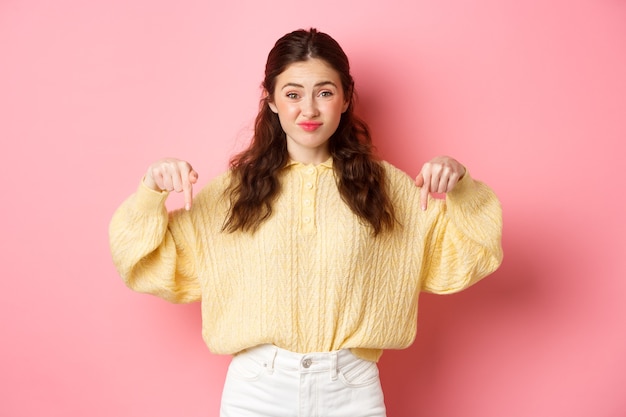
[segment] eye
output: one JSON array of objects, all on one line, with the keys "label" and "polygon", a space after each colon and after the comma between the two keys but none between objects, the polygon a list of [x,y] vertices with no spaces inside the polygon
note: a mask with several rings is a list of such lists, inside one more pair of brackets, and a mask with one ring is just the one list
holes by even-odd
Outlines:
[{"label": "eye", "polygon": [[293,92],[290,92],[286,94],[286,97],[290,99],[297,99],[299,97],[297,93]]},{"label": "eye", "polygon": [[323,97],[330,97],[334,94],[332,93],[334,92],[326,90],[321,92],[320,91],[320,96]]}]

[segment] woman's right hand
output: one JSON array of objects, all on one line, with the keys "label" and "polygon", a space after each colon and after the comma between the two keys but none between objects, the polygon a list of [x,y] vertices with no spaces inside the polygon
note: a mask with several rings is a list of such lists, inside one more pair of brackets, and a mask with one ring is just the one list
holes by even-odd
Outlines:
[{"label": "woman's right hand", "polygon": [[188,211],[191,207],[193,195],[193,186],[197,181],[198,177],[197,173],[188,162],[182,160],[171,158],[166,158],[153,163],[148,169],[143,181],[146,186],[156,191],[169,191],[184,192],[185,208]]}]

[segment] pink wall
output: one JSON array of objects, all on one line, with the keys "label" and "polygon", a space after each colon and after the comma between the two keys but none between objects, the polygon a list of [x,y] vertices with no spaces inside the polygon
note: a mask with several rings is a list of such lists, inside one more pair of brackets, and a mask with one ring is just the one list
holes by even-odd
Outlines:
[{"label": "pink wall", "polygon": [[0,133],[3,155],[0,171],[4,186],[0,307],[0,382],[0,416],[215,416],[228,359],[210,354],[201,341],[198,305],[177,306],[127,290],[116,275],[108,253],[107,226],[114,208],[134,189],[148,164],[161,156],[187,157],[199,170],[202,184],[225,168],[229,156],[245,142],[256,108],[265,55],[278,37],[294,28],[315,26],[332,34],[350,54],[361,97],[361,111],[370,121],[382,156],[414,175],[426,159],[443,152],[455,156],[496,189],[503,203],[505,216],[505,261],[499,272],[458,296],[423,296],[418,337],[411,349],[384,354],[381,364],[390,417],[436,416],[519,417],[614,417],[626,415],[626,292],[623,148],[626,137],[626,2],[615,0],[485,0],[320,2],[248,1],[231,2],[143,0],[0,1]]}]

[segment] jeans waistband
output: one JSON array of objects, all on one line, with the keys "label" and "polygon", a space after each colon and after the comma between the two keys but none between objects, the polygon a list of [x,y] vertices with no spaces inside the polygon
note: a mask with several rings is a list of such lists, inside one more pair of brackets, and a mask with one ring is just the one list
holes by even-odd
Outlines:
[{"label": "jeans waistband", "polygon": [[254,360],[270,370],[276,368],[287,370],[305,372],[320,372],[327,371],[336,372],[337,370],[350,363],[364,360],[355,356],[349,349],[345,349],[328,352],[318,352],[302,354],[283,349],[271,344],[265,344],[249,348],[238,354],[241,355],[247,355]]}]

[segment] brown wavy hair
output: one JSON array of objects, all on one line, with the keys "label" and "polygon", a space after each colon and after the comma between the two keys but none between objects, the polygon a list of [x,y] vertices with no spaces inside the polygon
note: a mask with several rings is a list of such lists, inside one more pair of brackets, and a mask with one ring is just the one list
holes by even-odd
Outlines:
[{"label": "brown wavy hair", "polygon": [[394,226],[394,212],[387,190],[384,169],[374,155],[370,132],[367,124],[354,114],[355,96],[354,80],[351,75],[348,58],[340,46],[332,37],[315,29],[293,31],[278,40],[268,55],[262,86],[265,94],[260,103],[260,109],[255,121],[254,135],[248,148],[231,159],[232,182],[225,192],[232,204],[223,229],[233,233],[238,230],[254,232],[272,213],[272,204],[280,192],[280,173],[289,161],[285,134],[276,115],[267,104],[273,101],[277,77],[291,64],[315,58],[323,60],[336,70],[340,77],[344,94],[350,105],[342,115],[338,128],[329,140],[329,150],[333,160],[333,168],[339,191],[343,200],[357,216],[370,225],[375,236]]}]

